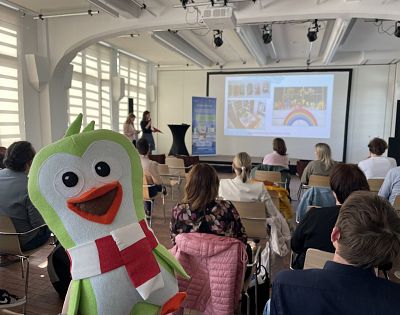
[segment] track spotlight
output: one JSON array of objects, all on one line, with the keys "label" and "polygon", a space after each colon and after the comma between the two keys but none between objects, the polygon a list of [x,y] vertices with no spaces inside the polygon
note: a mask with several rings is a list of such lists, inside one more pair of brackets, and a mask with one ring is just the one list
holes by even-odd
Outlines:
[{"label": "track spotlight", "polygon": [[309,41],[310,42],[314,42],[317,38],[317,34],[319,30],[318,21],[316,18],[312,23],[308,29],[307,37]]},{"label": "track spotlight", "polygon": [[272,40],[272,25],[270,24],[266,24],[268,25],[264,25],[263,30],[263,34],[262,36],[264,44],[269,44]]},{"label": "track spotlight", "polygon": [[216,47],[219,47],[223,45],[222,32],[222,30],[214,30],[214,40],[213,40]]},{"label": "track spotlight", "polygon": [[399,38],[400,38],[400,21],[397,21],[395,24],[395,26],[394,35]]},{"label": "track spotlight", "polygon": [[186,6],[189,1],[190,0],[181,0],[182,7],[185,9],[186,9]]}]

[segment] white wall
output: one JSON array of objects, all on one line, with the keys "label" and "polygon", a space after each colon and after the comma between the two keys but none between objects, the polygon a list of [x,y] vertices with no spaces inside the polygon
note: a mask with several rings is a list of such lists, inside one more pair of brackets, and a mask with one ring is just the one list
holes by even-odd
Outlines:
[{"label": "white wall", "polygon": [[[357,162],[367,156],[368,152],[367,144],[372,137],[382,137],[386,139],[393,135],[392,118],[395,108],[395,86],[398,85],[399,75],[396,80],[396,66],[380,65],[376,66],[359,66],[353,68],[351,96],[349,113],[348,136],[346,162]],[[172,71],[160,70],[158,74],[158,125],[165,132],[158,137],[158,151],[162,153],[168,153],[172,143],[172,136],[166,124],[184,123],[191,124],[191,96],[206,96],[207,71]],[[192,129],[190,128],[187,133],[185,140],[187,148],[191,153],[191,135]]]}]

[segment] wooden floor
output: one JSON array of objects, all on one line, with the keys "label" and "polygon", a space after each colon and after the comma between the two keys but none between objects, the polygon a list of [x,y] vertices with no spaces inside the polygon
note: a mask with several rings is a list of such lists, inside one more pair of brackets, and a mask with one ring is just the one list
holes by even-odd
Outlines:
[{"label": "wooden floor", "polygon": [[[31,264],[29,282],[29,292],[27,308],[27,314],[34,315],[53,315],[61,312],[63,302],[58,296],[51,284],[46,270],[48,254],[52,251],[53,246],[47,245],[30,257]],[[169,228],[168,219],[170,210],[181,197],[175,189],[174,196],[175,200],[171,200],[171,192],[167,197],[166,203],[167,219],[168,220],[164,221],[160,200],[156,200],[155,210],[153,216],[153,229],[157,237],[162,244],[168,248],[172,246],[169,235]],[[23,295],[23,280],[21,277],[20,265],[18,263],[5,267],[0,267],[0,287],[8,290],[12,293],[21,296]],[[273,257],[272,266],[272,279],[279,270],[288,269],[289,265],[289,255],[285,257]],[[292,200],[296,199],[296,194],[299,183],[298,178],[292,178],[291,184]],[[17,307],[10,310],[0,310],[0,314],[17,314],[13,312],[21,312],[22,307]],[[220,178],[224,178],[231,177],[231,174],[219,174]],[[292,201],[293,208],[294,210],[298,201]]]}]

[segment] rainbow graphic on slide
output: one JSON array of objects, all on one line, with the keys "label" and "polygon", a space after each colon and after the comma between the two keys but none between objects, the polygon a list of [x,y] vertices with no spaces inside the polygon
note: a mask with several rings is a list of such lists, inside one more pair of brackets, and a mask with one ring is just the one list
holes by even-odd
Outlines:
[{"label": "rainbow graphic on slide", "polygon": [[297,121],[302,121],[306,122],[309,126],[318,126],[318,122],[317,121],[311,112],[303,108],[296,108],[288,114],[284,120],[283,125],[287,126],[291,126]]}]

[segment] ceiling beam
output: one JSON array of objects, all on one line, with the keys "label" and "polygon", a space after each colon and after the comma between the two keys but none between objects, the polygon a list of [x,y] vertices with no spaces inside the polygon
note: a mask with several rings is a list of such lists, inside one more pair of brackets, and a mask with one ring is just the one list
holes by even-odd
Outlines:
[{"label": "ceiling beam", "polygon": [[242,25],[244,26],[237,27],[236,30],[239,37],[251,55],[255,58],[258,65],[263,66],[267,65],[267,51],[265,45],[262,40],[262,35],[260,31],[259,26],[255,25]]},{"label": "ceiling beam", "polygon": [[202,68],[207,67],[211,67],[214,62],[181,37],[175,32],[169,31],[158,31],[152,33],[151,37],[159,43],[165,47],[181,55],[187,59],[191,61],[197,65]]},{"label": "ceiling beam", "polygon": [[324,52],[322,59],[323,64],[327,65],[328,64],[332,61],[337,50],[340,45],[345,34],[350,21],[346,19],[345,19],[340,18],[336,19],[331,33]]}]

